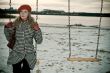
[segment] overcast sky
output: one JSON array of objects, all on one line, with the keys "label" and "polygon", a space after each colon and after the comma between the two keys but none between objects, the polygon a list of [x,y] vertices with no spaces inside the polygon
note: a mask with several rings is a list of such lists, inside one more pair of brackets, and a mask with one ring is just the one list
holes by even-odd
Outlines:
[{"label": "overcast sky", "polygon": [[[71,12],[75,11],[76,12],[100,12],[100,10],[101,0],[71,0]],[[49,9],[62,10],[67,11],[67,5],[68,7],[67,3],[68,5],[67,1],[69,0],[39,0],[39,11],[43,9]],[[12,6],[13,8],[17,8],[21,5],[24,4],[28,4],[32,6],[32,10],[36,10],[36,0],[12,0]],[[104,4],[103,11],[105,13],[110,13],[110,0],[104,0]],[[9,0],[0,0],[0,8],[9,8]]]}]

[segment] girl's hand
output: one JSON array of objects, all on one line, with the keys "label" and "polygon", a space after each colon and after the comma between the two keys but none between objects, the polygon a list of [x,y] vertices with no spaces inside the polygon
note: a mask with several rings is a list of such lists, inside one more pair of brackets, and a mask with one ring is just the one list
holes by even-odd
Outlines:
[{"label": "girl's hand", "polygon": [[32,27],[34,30],[38,31],[40,29],[38,24],[33,24]]},{"label": "girl's hand", "polygon": [[13,27],[13,23],[11,22],[7,22],[9,23],[5,24],[5,28],[12,28]]}]

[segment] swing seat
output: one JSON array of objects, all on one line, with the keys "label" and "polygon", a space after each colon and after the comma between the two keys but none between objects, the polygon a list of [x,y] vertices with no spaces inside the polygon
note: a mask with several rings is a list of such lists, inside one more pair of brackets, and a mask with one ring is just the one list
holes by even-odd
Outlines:
[{"label": "swing seat", "polygon": [[80,63],[80,61],[91,62],[98,62],[98,59],[94,58],[84,58],[78,57],[74,57],[72,58],[67,58],[68,61],[73,61],[71,62],[75,61],[79,61]]}]

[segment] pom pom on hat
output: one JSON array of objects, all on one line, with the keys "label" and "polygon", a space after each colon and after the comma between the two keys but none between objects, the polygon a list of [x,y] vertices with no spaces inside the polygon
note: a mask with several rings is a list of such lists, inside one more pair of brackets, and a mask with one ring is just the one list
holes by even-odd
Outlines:
[{"label": "pom pom on hat", "polygon": [[26,5],[21,5],[18,9],[18,11],[20,11],[24,9],[28,10],[30,13],[32,9],[31,9],[30,5],[28,5],[24,4]]}]

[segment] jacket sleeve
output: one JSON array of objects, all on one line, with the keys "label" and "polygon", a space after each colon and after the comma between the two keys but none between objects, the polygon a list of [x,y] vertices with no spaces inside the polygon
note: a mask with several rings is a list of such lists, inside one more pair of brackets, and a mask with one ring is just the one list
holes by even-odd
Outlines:
[{"label": "jacket sleeve", "polygon": [[40,29],[36,31],[34,31],[34,38],[37,44],[41,44],[43,40],[41,29]]},{"label": "jacket sleeve", "polygon": [[[10,22],[4,26],[4,33],[7,40],[8,42],[10,38],[10,34],[14,33],[13,32],[13,30],[12,23]],[[12,25],[9,27],[7,26]]]},{"label": "jacket sleeve", "polygon": [[38,24],[36,24],[33,26],[34,32],[34,38],[37,44],[41,44],[43,40],[41,29],[39,28]]}]

